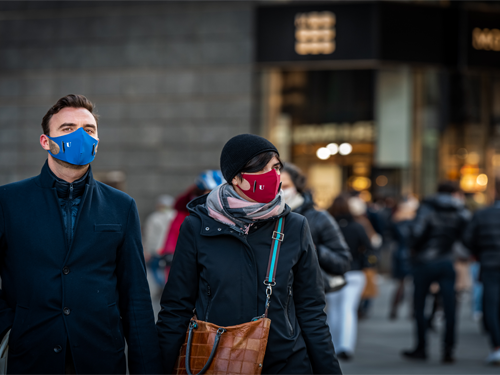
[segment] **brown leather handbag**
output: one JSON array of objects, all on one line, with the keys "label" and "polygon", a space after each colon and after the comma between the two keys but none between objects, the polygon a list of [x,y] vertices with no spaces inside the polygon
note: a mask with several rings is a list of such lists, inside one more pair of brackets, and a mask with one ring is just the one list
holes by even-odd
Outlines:
[{"label": "brown leather handbag", "polygon": [[267,316],[273,287],[276,285],[275,276],[281,243],[284,238],[283,230],[285,219],[281,217],[276,223],[273,233],[271,249],[266,280],[263,281],[266,286],[266,304],[264,314],[253,319],[249,322],[234,326],[221,327],[211,323],[198,320],[194,317],[190,322],[186,336],[185,342],[182,346],[173,374],[199,375],[204,374],[261,374],[268,338],[271,321]]}]

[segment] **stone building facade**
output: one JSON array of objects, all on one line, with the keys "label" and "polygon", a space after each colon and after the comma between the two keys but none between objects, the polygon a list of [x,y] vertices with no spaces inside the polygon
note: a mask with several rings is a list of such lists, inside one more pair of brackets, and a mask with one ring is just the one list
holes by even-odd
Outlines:
[{"label": "stone building facade", "polygon": [[205,169],[218,168],[220,151],[225,141],[235,134],[254,131],[253,46],[253,3],[246,2],[2,2],[0,8],[0,185],[26,178],[38,174],[47,156],[39,144],[41,118],[57,99],[69,93],[84,94],[95,103],[100,117],[99,128],[100,148],[92,169],[100,179],[116,180],[125,191],[136,199],[142,219],[153,209],[156,197],[161,194],[177,195],[192,183],[198,173]]}]

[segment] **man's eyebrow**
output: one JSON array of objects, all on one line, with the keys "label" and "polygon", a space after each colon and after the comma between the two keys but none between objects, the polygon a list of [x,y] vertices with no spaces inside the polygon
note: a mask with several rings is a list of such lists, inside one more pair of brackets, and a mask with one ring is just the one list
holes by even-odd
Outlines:
[{"label": "man's eyebrow", "polygon": [[96,125],[92,124],[85,124],[84,127],[91,127],[95,129],[97,128]]},{"label": "man's eyebrow", "polygon": [[64,127],[69,126],[73,127],[77,125],[73,123],[64,123],[60,125],[59,128],[60,129]]}]

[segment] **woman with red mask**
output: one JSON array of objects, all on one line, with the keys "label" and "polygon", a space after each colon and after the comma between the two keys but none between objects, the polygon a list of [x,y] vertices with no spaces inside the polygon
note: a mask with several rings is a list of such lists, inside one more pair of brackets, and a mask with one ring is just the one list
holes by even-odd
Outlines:
[{"label": "woman with red mask", "polygon": [[[181,228],[169,279],[162,296],[157,326],[160,340],[165,371],[172,373],[194,311],[198,319],[226,327],[246,323],[261,315],[266,307],[266,286],[263,282],[267,277],[273,235],[282,239],[276,263],[275,283],[268,309],[268,317],[271,321],[267,347],[262,369],[262,374],[341,374],[326,321],[323,281],[306,219],[302,216],[291,212],[284,200],[280,185],[280,171],[282,166],[277,149],[267,140],[256,135],[244,134],[231,138],[223,148],[221,156],[221,170],[227,183],[216,188],[207,196],[200,197],[189,203],[190,216],[186,218]],[[276,222],[286,219],[280,233],[276,233]]]}]

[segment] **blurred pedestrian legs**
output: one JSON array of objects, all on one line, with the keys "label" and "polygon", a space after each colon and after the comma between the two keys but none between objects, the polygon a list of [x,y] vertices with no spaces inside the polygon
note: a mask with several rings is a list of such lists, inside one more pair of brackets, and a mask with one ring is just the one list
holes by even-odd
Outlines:
[{"label": "blurred pedestrian legs", "polygon": [[470,264],[470,270],[472,282],[472,316],[475,321],[480,321],[483,317],[483,308],[482,304],[483,294],[483,285],[479,279],[480,273],[480,262],[474,262]]},{"label": "blurred pedestrian legs", "polygon": [[357,336],[357,312],[366,281],[365,275],[363,271],[350,271],[345,274],[347,285],[339,291],[334,293],[328,293],[326,296],[327,299],[328,321],[335,349],[340,359],[349,359],[354,353]]}]

